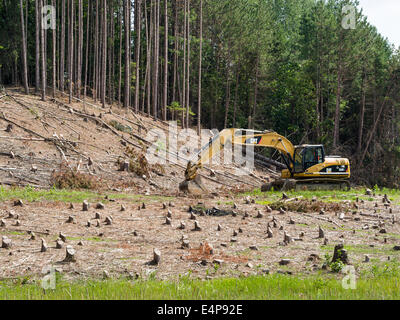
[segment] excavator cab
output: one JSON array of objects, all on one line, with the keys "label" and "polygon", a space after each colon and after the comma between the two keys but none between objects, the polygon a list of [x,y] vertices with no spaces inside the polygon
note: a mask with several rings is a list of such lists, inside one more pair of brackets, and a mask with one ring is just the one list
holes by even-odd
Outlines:
[{"label": "excavator cab", "polygon": [[294,162],[294,173],[303,173],[309,168],[313,166],[324,162],[325,158],[325,154],[323,145],[304,145],[295,147]]}]

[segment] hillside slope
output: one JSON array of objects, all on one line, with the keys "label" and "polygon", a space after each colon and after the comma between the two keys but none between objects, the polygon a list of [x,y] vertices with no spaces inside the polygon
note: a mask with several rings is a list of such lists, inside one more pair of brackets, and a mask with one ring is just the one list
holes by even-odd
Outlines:
[{"label": "hillside slope", "polygon": [[[104,109],[89,99],[85,103],[76,99],[70,105],[66,96],[60,93],[54,98],[44,102],[36,95],[25,96],[17,89],[9,88],[0,95],[0,182],[6,185],[33,186],[47,189],[55,184],[68,187],[67,179],[72,172],[80,177],[84,182],[91,181],[94,188],[102,190],[106,189],[122,191],[126,190],[141,194],[154,194],[159,193],[173,195],[178,192],[178,183],[184,179],[185,160],[178,158],[166,164],[151,165],[142,159],[154,138],[149,132],[152,129],[162,130],[168,137],[168,124],[143,115],[137,115],[130,111],[114,106]],[[213,191],[254,189],[260,186],[264,179],[268,180],[269,176],[267,172],[256,170],[246,175],[237,175],[232,165],[212,165],[215,176],[211,177],[208,169],[203,169],[202,173],[208,188]],[[130,161],[130,172],[120,172],[121,164],[126,161]],[[182,149],[183,142],[178,142],[178,149]]]}]

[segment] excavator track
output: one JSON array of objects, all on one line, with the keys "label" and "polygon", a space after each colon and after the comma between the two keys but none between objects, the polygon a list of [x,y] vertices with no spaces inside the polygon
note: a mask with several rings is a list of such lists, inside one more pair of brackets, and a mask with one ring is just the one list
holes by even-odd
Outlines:
[{"label": "excavator track", "polygon": [[279,190],[283,191],[294,190],[298,191],[313,190],[335,190],[350,191],[351,187],[349,180],[341,179],[313,178],[315,179],[305,179],[301,180],[289,179],[279,179],[274,181],[270,183],[265,184],[261,187],[261,191],[265,192],[273,190]]}]

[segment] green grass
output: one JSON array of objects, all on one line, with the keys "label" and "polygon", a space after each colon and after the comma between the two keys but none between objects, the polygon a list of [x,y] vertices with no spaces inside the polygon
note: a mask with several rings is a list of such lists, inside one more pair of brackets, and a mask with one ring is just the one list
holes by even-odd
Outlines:
[{"label": "green grass", "polygon": [[197,300],[204,299],[208,300],[221,299],[225,300],[276,299],[293,300],[291,299],[312,300],[358,299],[362,300],[375,299],[400,299],[400,280],[398,270],[388,269],[375,269],[368,277],[357,279],[357,286],[355,290],[347,290],[343,288],[341,278],[330,274],[315,276],[290,276],[277,274],[264,276],[256,276],[245,278],[228,278],[203,281],[186,278],[182,278],[178,281],[159,281],[154,279],[145,281],[139,280],[134,282],[126,279],[98,281],[78,281],[71,283],[58,280],[56,289],[44,292],[39,283],[29,284],[23,284],[26,280],[16,283],[0,282],[0,300],[6,299],[10,300],[18,299],[51,300],[55,299],[72,300],[95,300],[99,299],[110,300],[118,299],[127,300],[133,299],[164,300],[174,299],[183,300],[193,299]]},{"label": "green grass", "polygon": [[[349,191],[318,190],[312,191],[286,191],[285,193],[291,198],[302,197],[302,199],[311,200],[315,195],[319,201],[328,202],[338,202],[346,200],[355,201],[357,197],[366,201],[377,201],[373,198],[365,195],[365,188],[354,188]],[[276,202],[282,199],[282,191],[277,191],[261,192],[260,188],[249,192],[242,193],[236,196],[239,197],[244,197],[249,196],[255,198],[257,204],[266,205]],[[400,190],[383,188],[381,189],[377,188],[373,190],[377,196],[387,194],[389,199],[396,205],[400,205]]]},{"label": "green grass", "polygon": [[[368,254],[390,255],[396,257],[396,256],[400,256],[400,252],[399,251],[395,251],[393,250],[393,246],[392,244],[382,245],[377,245],[373,247],[371,247],[367,244],[357,244],[351,245],[347,244],[346,243],[345,248],[349,253]],[[334,248],[334,245],[327,245],[325,246],[321,246],[321,250],[329,252],[333,252]]]},{"label": "green grass", "polygon": [[93,191],[83,190],[74,190],[58,189],[54,188],[46,190],[33,188],[29,186],[24,188],[7,188],[0,185],[0,203],[9,200],[21,199],[26,202],[47,201],[57,201],[69,203],[70,202],[76,203],[85,200],[94,202],[103,200],[107,194],[110,198],[134,202],[159,201],[168,201],[172,199],[171,197],[155,196],[148,196],[125,193],[101,193]]}]

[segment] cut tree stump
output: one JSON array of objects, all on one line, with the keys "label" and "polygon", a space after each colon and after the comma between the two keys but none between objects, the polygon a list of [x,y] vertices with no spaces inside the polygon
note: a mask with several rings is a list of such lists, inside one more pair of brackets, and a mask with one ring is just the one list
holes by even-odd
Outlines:
[{"label": "cut tree stump", "polygon": [[339,244],[335,246],[333,255],[332,262],[333,263],[340,261],[345,264],[349,264],[349,260],[347,252],[348,251],[344,249],[344,245],[343,244]]},{"label": "cut tree stump", "polygon": [[153,252],[153,261],[152,259],[151,263],[157,265],[160,263],[161,259],[161,253],[159,249],[154,249]]},{"label": "cut tree stump", "polygon": [[41,252],[46,252],[48,248],[46,241],[42,238],[41,239]]},{"label": "cut tree stump", "polygon": [[68,245],[66,248],[66,256],[64,260],[62,261],[65,262],[76,262],[75,251],[75,250],[72,246]]},{"label": "cut tree stump", "polygon": [[59,239],[59,240],[56,241],[56,249],[62,249],[64,244],[64,242],[63,241]]},{"label": "cut tree stump", "polygon": [[2,239],[2,244],[1,248],[8,249],[10,249],[12,246],[12,240],[9,238],[5,236],[3,236]]},{"label": "cut tree stump", "polygon": [[82,208],[84,208],[81,210],[85,211],[89,211],[88,210],[90,206],[90,205],[87,200],[84,200],[82,204]]},{"label": "cut tree stump", "polygon": [[323,229],[322,230],[321,226],[319,226],[319,238],[325,238],[325,233]]}]

